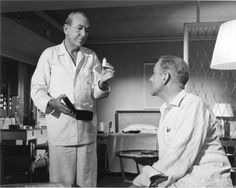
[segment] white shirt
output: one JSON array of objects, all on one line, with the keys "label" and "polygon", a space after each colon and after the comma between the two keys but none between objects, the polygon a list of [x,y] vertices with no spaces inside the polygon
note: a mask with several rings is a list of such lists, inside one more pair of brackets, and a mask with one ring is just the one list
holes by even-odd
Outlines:
[{"label": "white shirt", "polygon": [[[77,56],[76,67],[74,64],[63,43],[60,44],[46,49],[40,57],[35,71],[32,77],[31,86],[31,96],[37,108],[44,112],[51,97],[56,98],[62,94],[66,94],[66,95],[76,107],[76,109],[89,110],[94,112],[93,121],[83,121],[77,120],[65,114],[61,114],[59,118],[57,118],[51,115],[46,115],[46,119],[49,143],[55,145],[74,145],[87,144],[96,140],[96,108],[94,100],[103,97],[107,96],[110,90],[106,91],[101,90],[98,86],[98,82],[100,78],[101,66],[96,54],[91,50],[81,46]],[[83,64],[80,70],[79,68],[81,63]]]},{"label": "white shirt", "polygon": [[168,176],[168,180],[158,185],[162,186],[193,187],[195,186],[202,187],[207,186],[218,187],[216,186],[226,187],[233,186],[230,177],[230,169],[231,167],[226,155],[224,152],[217,134],[216,127],[216,120],[209,111],[205,103],[199,97],[188,93],[183,89],[174,99],[168,107],[165,103],[160,107],[161,116],[158,133],[159,155],[159,160],[152,165],[152,167],[148,166],[144,167],[141,174],[132,182],[137,185],[143,184],[148,185],[150,182],[149,178],[155,174],[162,173]]}]

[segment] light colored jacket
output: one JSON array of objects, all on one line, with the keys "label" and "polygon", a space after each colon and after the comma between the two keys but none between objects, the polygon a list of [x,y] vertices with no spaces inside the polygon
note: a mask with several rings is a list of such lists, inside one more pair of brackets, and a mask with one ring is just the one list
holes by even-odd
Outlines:
[{"label": "light colored jacket", "polygon": [[[100,78],[101,66],[96,54],[91,50],[82,46],[79,52],[78,51],[76,66],[74,64],[63,43],[46,49],[40,57],[35,71],[32,77],[31,84],[31,96],[37,108],[44,112],[51,97],[56,98],[62,94],[65,94],[75,106],[76,109],[89,110],[94,112],[93,121],[85,121],[77,120],[65,114],[60,114],[59,119],[51,115],[46,115],[46,119],[48,134],[48,140],[51,145],[74,145],[87,144],[95,141],[96,137],[96,127],[97,123],[96,116],[96,104],[94,99],[105,97],[109,94],[110,89],[106,91],[101,90],[98,85],[98,82]],[[82,68],[80,65],[82,62]]]},{"label": "light colored jacket", "polygon": [[153,175],[162,173],[168,176],[168,180],[158,185],[163,188],[167,186],[174,187],[232,187],[232,183],[230,177],[230,164],[225,153],[218,137],[217,125],[215,117],[210,112],[206,104],[199,97],[182,90],[167,107],[166,102],[160,107],[161,117],[158,132],[159,160],[151,166],[146,166],[142,169],[142,173],[134,180],[134,184],[144,184],[148,185],[151,182],[147,179]]}]

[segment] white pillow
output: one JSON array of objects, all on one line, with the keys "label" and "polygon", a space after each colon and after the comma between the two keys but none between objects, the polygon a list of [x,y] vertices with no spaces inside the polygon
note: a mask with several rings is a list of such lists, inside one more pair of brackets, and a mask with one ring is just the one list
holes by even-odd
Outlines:
[{"label": "white pillow", "polygon": [[122,132],[135,131],[150,130],[155,130],[159,129],[155,126],[150,124],[132,124],[126,127],[127,128],[122,129]]}]

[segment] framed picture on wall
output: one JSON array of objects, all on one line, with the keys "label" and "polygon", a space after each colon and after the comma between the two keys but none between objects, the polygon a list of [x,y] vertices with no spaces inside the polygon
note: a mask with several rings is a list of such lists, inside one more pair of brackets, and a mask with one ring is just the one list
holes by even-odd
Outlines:
[{"label": "framed picture on wall", "polygon": [[162,102],[160,98],[156,96],[152,96],[151,94],[152,86],[150,81],[149,80],[153,73],[153,69],[155,64],[154,62],[145,62],[143,65],[143,103],[144,109],[159,109],[160,105],[161,107]]}]

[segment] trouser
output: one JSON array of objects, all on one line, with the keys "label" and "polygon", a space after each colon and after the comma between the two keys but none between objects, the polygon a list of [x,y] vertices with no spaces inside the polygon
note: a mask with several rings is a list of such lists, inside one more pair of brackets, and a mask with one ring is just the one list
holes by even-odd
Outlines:
[{"label": "trouser", "polygon": [[96,187],[97,179],[97,161],[96,146],[96,142],[91,144],[78,146],[59,146],[49,145],[49,172],[50,182],[59,183],[65,183],[74,184],[78,185],[82,187]]}]

